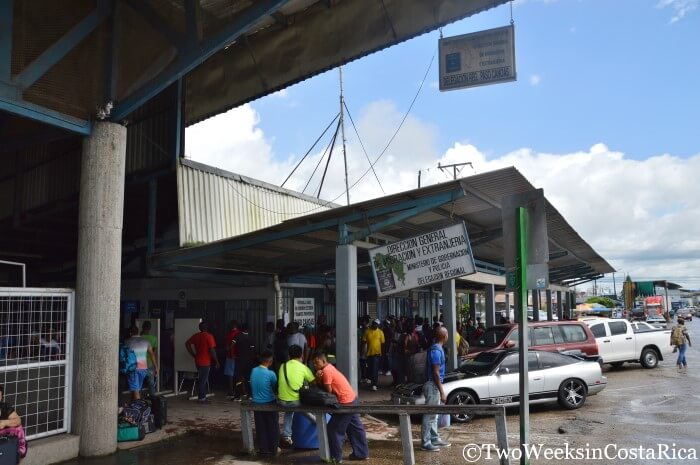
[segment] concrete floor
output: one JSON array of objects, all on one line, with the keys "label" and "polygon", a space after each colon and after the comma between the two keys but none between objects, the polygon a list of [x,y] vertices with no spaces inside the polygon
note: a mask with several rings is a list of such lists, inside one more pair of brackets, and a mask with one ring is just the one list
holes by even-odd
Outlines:
[{"label": "concrete floor", "polygon": [[[588,446],[603,449],[610,444],[616,444],[618,449],[657,447],[658,443],[669,445],[668,457],[627,460],[628,464],[657,464],[700,463],[698,460],[679,461],[671,459],[673,451],[681,453],[680,449],[700,449],[700,395],[697,388],[700,381],[700,340],[690,349],[687,355],[690,366],[689,374],[679,374],[674,366],[675,358],[663,361],[657,369],[645,370],[638,364],[628,364],[618,369],[604,369],[610,384],[600,395],[589,397],[581,409],[567,412],[556,405],[531,406],[530,443],[553,448],[582,448]],[[142,442],[120,444],[120,449],[133,449],[99,461],[83,459],[68,463],[84,465],[109,465],[126,463],[143,465],[201,463],[209,465],[229,465],[255,459],[241,454],[239,404],[217,394],[209,405],[200,405],[183,397],[169,399],[169,424],[161,431],[151,434]],[[495,457],[488,458],[485,444],[495,443],[495,426],[492,418],[478,418],[470,424],[454,424],[442,431],[443,437],[454,444],[438,453],[416,451],[416,464],[465,464],[464,447],[476,443],[482,458],[471,463],[486,464],[499,463]],[[398,436],[397,419],[392,417],[374,418],[363,418],[370,440],[371,458],[366,465],[402,464],[401,444]],[[270,463],[319,463],[316,451],[283,451],[283,455]],[[509,445],[518,448],[519,415],[516,407],[508,412]],[[387,402],[391,391],[387,388],[374,392],[362,389],[359,396],[363,402]],[[591,458],[574,461],[582,465],[607,463],[611,461]],[[700,335],[700,322],[694,321],[688,324],[691,334]],[[530,463],[559,463],[563,461],[539,458]],[[413,424],[414,445],[420,433],[420,425]],[[201,433],[197,435],[180,436],[189,432]]]}]

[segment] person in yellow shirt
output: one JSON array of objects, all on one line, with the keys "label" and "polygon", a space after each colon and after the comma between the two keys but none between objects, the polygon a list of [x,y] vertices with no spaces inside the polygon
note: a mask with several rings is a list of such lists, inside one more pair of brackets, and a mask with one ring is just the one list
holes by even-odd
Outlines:
[{"label": "person in yellow shirt", "polygon": [[382,358],[385,341],[385,337],[383,331],[379,328],[380,320],[376,318],[372,323],[369,329],[364,332],[363,341],[367,346],[367,358],[371,376],[372,390],[375,391],[377,390],[380,359]]}]

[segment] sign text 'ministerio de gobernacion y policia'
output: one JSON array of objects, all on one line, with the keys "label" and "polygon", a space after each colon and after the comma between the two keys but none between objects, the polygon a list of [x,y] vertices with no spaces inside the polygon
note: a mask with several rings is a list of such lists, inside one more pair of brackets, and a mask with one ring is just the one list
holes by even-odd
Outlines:
[{"label": "sign text 'ministerio de gobernacion y policia'", "polygon": [[465,224],[461,223],[373,249],[369,253],[379,297],[475,273],[475,266]]},{"label": "sign text 'ministerio de gobernacion y policia'", "polygon": [[439,44],[440,64],[439,89],[443,91],[516,80],[514,37],[514,25],[452,37],[440,39]]}]

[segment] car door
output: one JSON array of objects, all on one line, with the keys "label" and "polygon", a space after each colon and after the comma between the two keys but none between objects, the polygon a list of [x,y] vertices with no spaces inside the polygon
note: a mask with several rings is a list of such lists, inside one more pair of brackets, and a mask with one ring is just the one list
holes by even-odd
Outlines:
[{"label": "car door", "polygon": [[[517,400],[519,396],[519,356],[516,352],[508,355],[501,363],[495,373],[489,377],[489,394],[494,404],[498,404],[509,403]],[[536,353],[530,352],[528,358],[528,365],[529,393],[539,393],[542,391],[544,382],[538,363]]]},{"label": "car door", "polygon": [[617,355],[613,349],[607,326],[605,322],[598,322],[591,325],[590,329],[596,339],[598,345],[599,355],[603,360],[606,363],[614,362],[618,360]]},{"label": "car door", "polygon": [[635,341],[634,336],[631,330],[629,330],[628,325],[625,321],[609,321],[608,326],[611,343],[616,355],[615,356],[617,360],[631,360],[638,358],[638,354],[635,354]]}]

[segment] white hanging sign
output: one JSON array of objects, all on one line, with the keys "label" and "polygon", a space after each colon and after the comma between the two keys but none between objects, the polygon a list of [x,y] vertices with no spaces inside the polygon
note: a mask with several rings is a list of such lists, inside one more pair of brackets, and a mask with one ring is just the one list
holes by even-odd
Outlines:
[{"label": "white hanging sign", "polygon": [[439,39],[439,90],[445,91],[511,81],[516,81],[514,34],[514,25],[457,36]]}]

